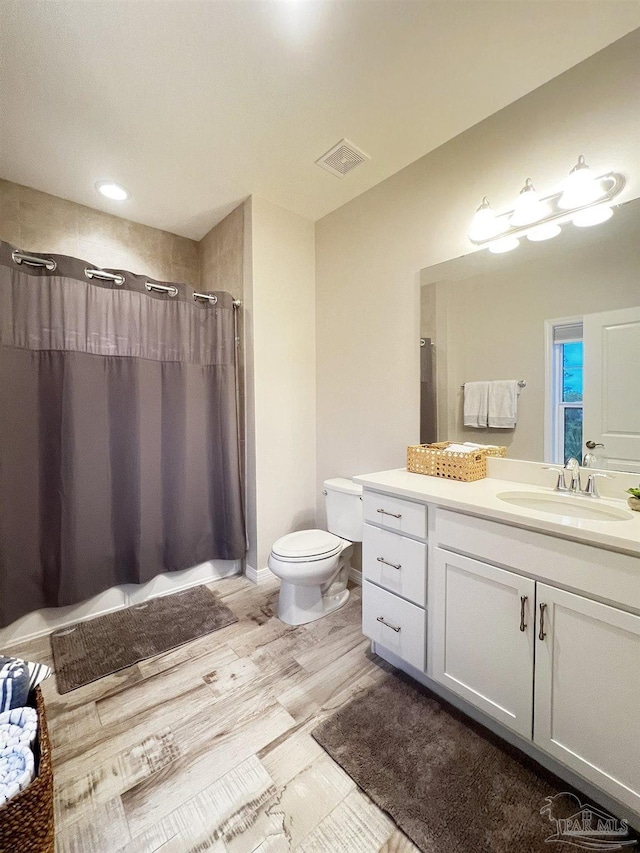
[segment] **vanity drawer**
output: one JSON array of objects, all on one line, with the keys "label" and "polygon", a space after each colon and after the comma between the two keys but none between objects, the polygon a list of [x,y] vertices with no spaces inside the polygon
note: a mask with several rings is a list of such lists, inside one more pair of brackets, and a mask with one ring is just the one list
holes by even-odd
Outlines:
[{"label": "vanity drawer", "polygon": [[423,607],[426,605],[427,550],[426,544],[365,523],[363,539],[363,557],[362,562],[363,578],[387,589]]},{"label": "vanity drawer", "polygon": [[425,667],[426,637],[426,611],[419,607],[365,580],[363,584],[362,596],[363,600],[363,633],[372,640],[400,657],[411,665],[422,671]]},{"label": "vanity drawer", "polygon": [[424,539],[427,537],[427,508],[425,504],[416,503],[391,496],[365,491],[363,495],[363,509],[365,521],[395,531]]}]

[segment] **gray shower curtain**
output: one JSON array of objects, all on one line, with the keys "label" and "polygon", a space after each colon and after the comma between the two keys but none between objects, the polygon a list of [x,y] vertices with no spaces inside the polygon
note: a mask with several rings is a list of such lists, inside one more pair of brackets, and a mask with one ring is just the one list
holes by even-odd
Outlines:
[{"label": "gray shower curtain", "polygon": [[39,608],[73,604],[117,584],[145,582],[162,572],[180,570],[210,559],[236,560],[244,556],[245,538],[241,496],[235,384],[236,370],[233,306],[231,294],[216,292],[217,302],[195,299],[193,289],[176,283],[177,296],[147,290],[148,278],[119,270],[125,281],[120,286],[87,277],[91,264],[67,256],[45,255],[57,264],[54,271],[15,262],[10,244],[0,242],[0,625],[4,626],[24,614]]}]

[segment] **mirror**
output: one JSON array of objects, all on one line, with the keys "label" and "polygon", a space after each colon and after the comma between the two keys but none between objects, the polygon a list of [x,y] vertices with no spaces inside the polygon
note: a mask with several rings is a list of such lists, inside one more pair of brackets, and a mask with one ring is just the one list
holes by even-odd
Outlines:
[{"label": "mirror", "polygon": [[[561,464],[572,455],[594,466],[640,473],[640,198],[616,207],[610,221],[585,229],[566,224],[557,238],[537,244],[522,238],[519,248],[499,256],[483,250],[421,270],[421,442],[451,440],[506,445],[508,457]],[[526,382],[517,395],[517,423],[513,429],[464,426],[464,383],[510,379]]]}]

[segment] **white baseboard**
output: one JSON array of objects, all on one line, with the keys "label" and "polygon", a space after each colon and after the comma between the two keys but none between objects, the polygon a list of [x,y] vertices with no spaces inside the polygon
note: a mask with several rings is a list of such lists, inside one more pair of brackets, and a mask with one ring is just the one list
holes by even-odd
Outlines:
[{"label": "white baseboard", "polygon": [[257,570],[248,564],[245,565],[245,577],[252,582],[258,584],[274,578],[275,576],[268,567]]},{"label": "white baseboard", "polygon": [[42,609],[28,614],[6,627],[0,630],[0,648],[40,637],[66,626],[125,608],[153,598],[166,595],[241,573],[241,562],[212,560],[181,571],[160,574],[147,583],[140,585],[129,584],[111,588],[88,600],[77,604],[63,607]]},{"label": "white baseboard", "polygon": [[362,572],[352,567],[351,567],[349,571],[349,580],[358,585],[362,586]]}]

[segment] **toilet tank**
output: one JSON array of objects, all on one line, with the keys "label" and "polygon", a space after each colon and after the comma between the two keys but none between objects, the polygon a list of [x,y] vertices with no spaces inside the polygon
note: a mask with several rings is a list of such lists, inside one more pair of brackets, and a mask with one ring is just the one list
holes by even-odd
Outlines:
[{"label": "toilet tank", "polygon": [[345,478],[335,478],[324,481],[324,489],[327,518],[327,528],[329,532],[352,542],[362,542],[363,515],[362,504],[362,487]]}]

